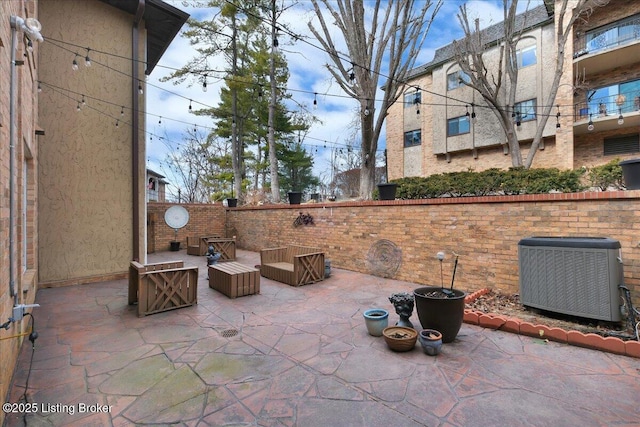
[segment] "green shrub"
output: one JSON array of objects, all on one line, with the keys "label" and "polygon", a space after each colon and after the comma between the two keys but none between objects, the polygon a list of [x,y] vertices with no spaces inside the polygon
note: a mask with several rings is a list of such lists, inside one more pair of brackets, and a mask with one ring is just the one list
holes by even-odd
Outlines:
[{"label": "green shrub", "polygon": [[426,177],[408,177],[392,181],[398,184],[397,197],[401,199],[415,199],[445,197],[479,196],[504,194],[506,195],[547,193],[552,191],[569,192],[582,191],[581,178],[585,171],[578,170],[561,171],[555,168],[539,169],[512,168],[506,171],[494,168],[479,172],[467,171],[437,174]]},{"label": "green shrub", "polygon": [[618,189],[624,188],[622,180],[623,177],[622,172],[622,167],[619,165],[620,159],[616,158],[603,165],[593,167],[588,170],[587,177],[590,186],[599,188],[600,190],[605,191],[610,187]]}]

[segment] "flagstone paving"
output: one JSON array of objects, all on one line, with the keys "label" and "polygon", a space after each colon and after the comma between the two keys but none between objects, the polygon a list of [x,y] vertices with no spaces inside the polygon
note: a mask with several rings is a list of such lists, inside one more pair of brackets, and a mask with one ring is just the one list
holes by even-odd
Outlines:
[{"label": "flagstone paving", "polygon": [[[367,335],[362,314],[368,308],[381,307],[390,310],[390,325],[398,319],[387,297],[393,293],[413,290],[417,285],[333,268],[331,277],[322,282],[297,288],[261,278],[261,294],[231,299],[208,287],[205,257],[188,256],[184,251],[151,254],[149,263],[182,258],[186,264],[199,266],[198,305],[139,318],[135,307],[127,305],[127,282],[122,280],[38,291],[35,315],[38,337],[33,354],[29,341],[23,345],[8,401],[21,402],[28,377],[27,401],[37,403],[38,412],[25,415],[28,426],[123,426],[142,425],[221,426],[475,426],[640,426],[640,359],[606,353],[464,324],[455,342],[445,345],[437,358],[424,355],[419,344],[409,353],[390,352],[382,338]],[[259,263],[259,254],[238,249],[238,262],[252,266]],[[6,427],[24,426],[23,414],[6,414]],[[419,326],[415,313],[411,321]]]}]

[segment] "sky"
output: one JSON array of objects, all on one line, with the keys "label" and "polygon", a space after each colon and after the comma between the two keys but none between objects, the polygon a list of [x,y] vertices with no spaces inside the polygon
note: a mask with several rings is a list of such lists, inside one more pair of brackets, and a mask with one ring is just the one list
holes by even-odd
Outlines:
[{"label": "sky", "polygon": [[[354,133],[353,121],[358,105],[357,101],[346,96],[324,66],[330,59],[310,32],[306,24],[315,17],[309,0],[299,0],[297,4],[286,11],[279,20],[293,33],[311,37],[307,42],[280,42],[280,46],[287,59],[290,75],[288,87],[296,103],[306,105],[320,121],[313,125],[303,145],[314,158],[314,174],[328,181],[332,148],[337,149],[345,146]],[[147,167],[167,176],[168,182],[172,181],[168,168],[163,165],[169,152],[179,145],[188,128],[204,135],[213,124],[210,118],[196,116],[189,111],[189,103],[194,109],[218,106],[221,82],[208,81],[206,93],[202,89],[202,84],[193,80],[177,84],[159,81],[197,55],[187,39],[179,34],[171,44],[147,80]],[[445,0],[428,34],[420,54],[415,63],[416,67],[429,62],[433,59],[435,50],[461,37],[462,31],[456,17],[459,7],[466,2],[470,17],[479,18],[483,27],[503,21],[502,1],[492,0]],[[208,19],[216,12],[212,9],[196,7],[196,0],[163,0],[173,6],[190,14],[192,18],[200,20]],[[345,44],[336,41],[341,38],[339,30],[335,26],[332,30],[338,49]],[[386,146],[384,128],[378,144],[379,154]],[[527,8],[533,8],[541,4],[543,0],[531,0]],[[528,1],[520,0],[520,9],[525,10]],[[312,108],[314,96],[317,100],[317,109]],[[296,104],[290,103],[289,108],[294,109]],[[163,136],[164,140],[160,141],[157,136]],[[292,4],[285,0],[285,5]],[[329,25],[333,20],[327,19]]]}]

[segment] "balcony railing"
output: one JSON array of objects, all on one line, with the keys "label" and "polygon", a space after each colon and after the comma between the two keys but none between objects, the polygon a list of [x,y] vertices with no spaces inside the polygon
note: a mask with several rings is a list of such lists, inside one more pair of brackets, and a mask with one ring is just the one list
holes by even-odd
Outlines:
[{"label": "balcony railing", "polygon": [[631,92],[624,92],[620,94],[592,99],[587,101],[576,103],[574,106],[574,121],[579,121],[592,118],[623,115],[630,112],[640,112],[640,91],[635,91]]},{"label": "balcony railing", "polygon": [[574,58],[604,50],[620,46],[640,40],[640,15],[636,15],[592,31],[587,32],[576,40],[574,46]]}]

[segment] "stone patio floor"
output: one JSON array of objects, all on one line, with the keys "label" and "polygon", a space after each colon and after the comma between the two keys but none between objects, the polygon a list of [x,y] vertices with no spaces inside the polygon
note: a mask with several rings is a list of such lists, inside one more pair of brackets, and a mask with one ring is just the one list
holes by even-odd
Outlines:
[{"label": "stone patio floor", "polygon": [[[443,345],[442,353],[434,358],[423,353],[419,344],[409,353],[390,352],[383,339],[367,334],[362,313],[369,308],[380,307],[390,310],[390,325],[398,319],[387,297],[395,292],[411,291],[418,285],[333,268],[330,279],[298,288],[261,278],[261,294],[231,299],[208,287],[205,259],[181,251],[150,254],[149,262],[183,259],[187,265],[199,265],[198,305],[139,318],[135,306],[127,305],[127,280],[40,290],[36,298],[41,307],[33,309],[37,333],[27,396],[38,412],[26,415],[28,426],[116,426],[149,425],[212,426],[400,426],[640,426],[640,359],[622,356],[464,324],[455,342]],[[11,403],[22,401],[33,349],[27,340],[22,348],[9,397]],[[238,250],[238,262],[251,266],[259,264],[259,253]],[[23,414],[6,414],[5,426],[23,426]],[[416,312],[410,319],[419,327]]]}]

